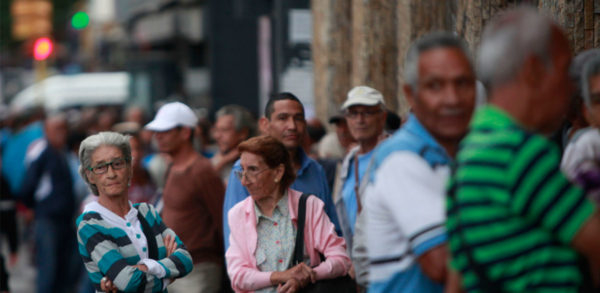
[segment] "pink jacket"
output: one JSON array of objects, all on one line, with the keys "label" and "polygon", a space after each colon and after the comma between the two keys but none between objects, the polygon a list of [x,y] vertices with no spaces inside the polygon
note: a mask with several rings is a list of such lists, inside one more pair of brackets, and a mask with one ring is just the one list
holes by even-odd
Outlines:
[{"label": "pink jacket", "polygon": [[[272,272],[260,272],[257,266],[255,255],[257,241],[256,218],[254,208],[254,202],[250,196],[243,201],[234,206],[228,213],[229,224],[231,229],[230,240],[230,246],[226,253],[227,269],[233,288],[236,292],[247,292],[271,286],[270,277]],[[310,257],[310,261],[317,276],[317,280],[333,278],[347,274],[351,264],[350,260],[346,253],[346,245],[344,239],[335,233],[334,226],[324,212],[324,203],[315,196],[310,196],[307,201],[304,234],[304,242],[305,248]],[[299,199],[302,193],[288,188],[288,204],[291,220],[296,226]],[[319,253],[320,251],[327,259],[321,263]]]}]

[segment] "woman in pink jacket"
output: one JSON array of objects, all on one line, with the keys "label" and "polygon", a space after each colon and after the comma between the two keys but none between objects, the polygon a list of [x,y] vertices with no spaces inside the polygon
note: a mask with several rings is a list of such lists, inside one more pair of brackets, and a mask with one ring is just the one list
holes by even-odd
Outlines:
[{"label": "woman in pink jacket", "polygon": [[[230,246],[226,253],[227,269],[235,292],[294,292],[318,280],[334,278],[347,274],[351,264],[346,252],[344,239],[336,235],[332,224],[323,209],[324,203],[315,196],[309,196],[306,205],[306,214],[304,232],[304,262],[293,266],[292,262],[295,243],[298,202],[302,193],[288,188],[295,179],[295,173],[285,146],[273,137],[261,136],[247,140],[238,146],[241,156],[241,164],[243,171],[236,174],[251,196],[239,203],[230,210],[228,216],[231,231],[230,238]],[[320,253],[326,259],[321,262]]]}]

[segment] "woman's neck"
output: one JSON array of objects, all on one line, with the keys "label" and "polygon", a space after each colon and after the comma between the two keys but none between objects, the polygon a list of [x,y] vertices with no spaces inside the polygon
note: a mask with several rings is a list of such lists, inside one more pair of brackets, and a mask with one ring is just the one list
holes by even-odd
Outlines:
[{"label": "woman's neck", "polygon": [[283,192],[282,194],[279,190],[279,188],[275,188],[275,190],[268,196],[263,198],[256,201],[256,203],[260,211],[265,215],[269,217],[271,217],[276,206],[279,201],[283,196]]},{"label": "woman's neck", "polygon": [[100,204],[122,218],[129,212],[130,208],[128,198],[125,196],[120,196],[114,197],[104,196],[100,195],[98,201],[99,205]]}]

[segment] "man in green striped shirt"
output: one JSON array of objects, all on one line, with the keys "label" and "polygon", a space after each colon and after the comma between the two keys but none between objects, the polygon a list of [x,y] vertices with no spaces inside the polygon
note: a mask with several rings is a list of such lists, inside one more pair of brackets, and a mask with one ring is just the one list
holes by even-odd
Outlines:
[{"label": "man in green striped shirt", "polygon": [[560,150],[546,137],[558,127],[565,112],[572,89],[566,72],[571,59],[568,41],[557,25],[531,8],[520,8],[501,15],[485,29],[480,49],[478,67],[480,77],[489,88],[489,105],[478,109],[471,123],[471,131],[462,142],[457,157],[457,164],[449,183],[447,204],[449,243],[452,255],[451,267],[460,278],[462,289],[471,292],[570,292],[587,291],[591,284],[587,261],[600,266],[600,219],[595,207],[586,197],[582,190],[570,183],[560,171]]}]

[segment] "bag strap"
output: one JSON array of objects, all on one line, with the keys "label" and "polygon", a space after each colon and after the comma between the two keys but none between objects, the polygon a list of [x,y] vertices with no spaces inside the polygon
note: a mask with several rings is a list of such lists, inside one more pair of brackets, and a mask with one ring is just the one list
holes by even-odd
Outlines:
[{"label": "bag strap", "polygon": [[154,260],[158,260],[158,248],[154,234],[153,235],[152,230],[149,225],[145,218],[140,211],[139,206],[135,208],[138,210],[137,217],[141,224],[143,232],[146,238],[148,247],[148,254],[149,258]]},{"label": "bag strap", "polygon": [[298,209],[297,226],[297,230],[295,244],[293,260],[292,265],[301,263],[303,261],[304,247],[304,241],[303,243],[304,235],[304,230],[306,210],[306,204],[307,198],[311,195],[303,193],[299,200]]},{"label": "bag strap", "polygon": [[358,156],[358,152],[356,152],[354,158],[354,170],[355,184],[354,188],[357,205],[357,213],[361,213],[362,209],[362,206],[359,193],[360,192],[360,188],[359,173],[359,164],[358,160],[359,160]]}]

